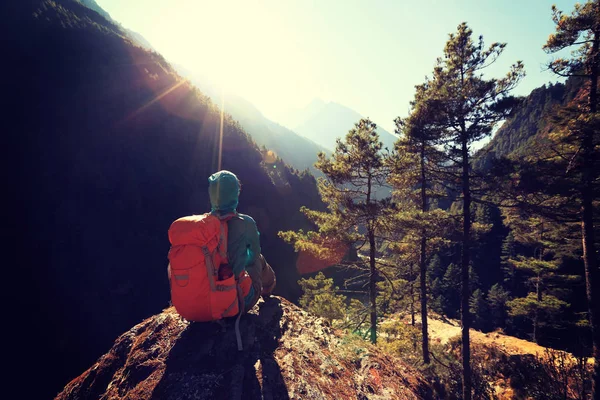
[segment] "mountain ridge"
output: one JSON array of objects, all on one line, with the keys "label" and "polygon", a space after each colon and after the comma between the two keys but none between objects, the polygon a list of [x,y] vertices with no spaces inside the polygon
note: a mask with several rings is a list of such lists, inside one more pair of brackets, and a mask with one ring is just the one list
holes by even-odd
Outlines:
[{"label": "mountain ridge", "polygon": [[[312,101],[302,110],[295,117],[298,121],[296,125],[292,127],[292,130],[326,148],[331,150],[335,149],[336,138],[344,139],[348,131],[354,128],[354,124],[364,117],[356,111],[342,104],[330,101],[326,102],[317,98]],[[394,134],[390,133],[378,125],[377,132],[379,135],[379,139],[383,144],[383,149],[388,148],[391,152],[398,137]]]},{"label": "mountain ridge", "polygon": [[510,118],[505,121],[498,129],[490,141],[476,153],[474,161],[476,168],[488,168],[493,159],[504,157],[521,157],[527,154],[532,145],[552,128],[552,118],[557,108],[565,105],[576,97],[583,84],[582,78],[572,77],[561,83],[543,85],[534,89],[528,95],[523,97],[521,103]]}]

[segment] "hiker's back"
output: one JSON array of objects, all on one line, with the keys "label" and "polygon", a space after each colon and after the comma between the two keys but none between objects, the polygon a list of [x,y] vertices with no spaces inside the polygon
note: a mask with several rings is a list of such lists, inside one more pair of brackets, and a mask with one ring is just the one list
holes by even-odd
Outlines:
[{"label": "hiker's back", "polygon": [[250,290],[250,280],[245,272],[240,274],[238,280],[233,274],[224,276],[218,272],[227,267],[227,246],[228,228],[226,220],[221,220],[212,214],[203,214],[180,218],[173,222],[169,230],[169,238],[171,245],[169,253],[169,274],[171,293],[171,300],[178,313],[185,318],[192,321],[209,321],[237,315],[239,311],[239,295],[246,296]]},{"label": "hiker's back", "polygon": [[262,256],[259,241],[259,234],[254,218],[236,212],[241,185],[236,175],[223,169],[209,177],[209,196],[211,204],[211,212],[203,215],[180,218],[174,222],[169,230],[169,237],[172,246],[169,253],[170,267],[169,273],[172,303],[180,314],[187,319],[195,321],[208,321],[239,314],[238,310],[248,310],[258,301],[258,297],[264,292],[262,284],[263,271],[270,271],[268,291],[272,290],[275,282],[273,272]]}]

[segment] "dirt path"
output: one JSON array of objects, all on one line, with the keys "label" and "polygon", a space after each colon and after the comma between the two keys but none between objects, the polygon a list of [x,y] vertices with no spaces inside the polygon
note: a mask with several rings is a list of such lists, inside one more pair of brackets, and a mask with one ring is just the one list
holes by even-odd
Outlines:
[{"label": "dirt path", "polygon": [[[471,329],[470,334],[472,342],[476,342],[486,344],[493,344],[510,354],[543,354],[546,348],[529,341],[506,335],[497,332],[483,333],[477,330]],[[441,344],[445,344],[452,338],[461,334],[459,322],[454,320],[444,320],[428,318],[428,322],[429,332],[431,340]]]}]

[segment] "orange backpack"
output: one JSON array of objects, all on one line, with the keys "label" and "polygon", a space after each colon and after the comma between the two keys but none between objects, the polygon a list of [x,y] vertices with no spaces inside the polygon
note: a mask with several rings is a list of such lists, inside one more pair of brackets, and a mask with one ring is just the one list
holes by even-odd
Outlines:
[{"label": "orange backpack", "polygon": [[169,264],[169,275],[171,294],[171,302],[179,314],[187,320],[200,322],[211,321],[233,316],[243,311],[244,298],[250,291],[251,281],[245,270],[236,281],[232,273],[224,273],[227,269],[227,221],[236,215],[232,214],[221,218],[208,214],[188,216],[178,219],[171,224],[168,234],[171,247],[168,254]]}]

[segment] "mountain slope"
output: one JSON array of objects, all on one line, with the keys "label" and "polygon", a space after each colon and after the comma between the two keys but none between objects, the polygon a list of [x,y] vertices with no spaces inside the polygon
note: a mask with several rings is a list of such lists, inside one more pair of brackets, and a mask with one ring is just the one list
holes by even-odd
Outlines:
[{"label": "mountain slope", "polygon": [[315,117],[326,105],[325,101],[319,98],[314,98],[310,103],[303,108],[290,110],[283,118],[285,120],[281,121],[286,125],[292,127],[292,128],[300,126],[304,121],[307,121]]},{"label": "mountain slope", "polygon": [[[224,109],[237,121],[242,125],[247,133],[251,135],[257,144],[275,152],[276,156],[281,158],[291,166],[302,171],[308,168],[314,175],[321,176],[320,172],[314,168],[314,164],[317,160],[317,154],[321,152],[330,153],[327,149],[281,125],[267,118],[251,103],[238,95],[227,92],[224,99]],[[211,84],[209,77],[202,77],[199,73],[190,71],[184,67],[176,67],[180,74],[187,77],[207,95],[213,99],[217,104],[221,104],[223,95]]]},{"label": "mountain slope", "polygon": [[277,293],[295,301],[300,294],[293,250],[277,237],[277,231],[311,227],[299,211],[300,205],[322,208],[312,175],[294,173],[280,161],[275,168],[265,163],[259,148],[232,117],[224,115],[222,148],[220,144],[221,116],[219,108],[175,71],[160,55],[146,51],[132,42],[126,32],[76,0],[10,2],[11,12],[2,27],[4,53],[10,55],[4,85],[3,124],[8,144],[3,171],[11,194],[6,199],[6,226],[10,228],[6,264],[11,266],[7,280],[14,283],[3,293],[18,305],[10,308],[23,332],[36,334],[36,340],[23,340],[22,346],[11,346],[20,367],[13,369],[21,380],[30,375],[28,360],[61,360],[42,372],[28,394],[30,398],[48,398],[107,349],[120,332],[168,305],[169,293],[166,271],[168,248],[167,229],[177,217],[209,211],[208,176],[220,167],[237,173],[243,184],[239,210],[257,219],[263,252],[278,275]]},{"label": "mountain slope", "polygon": [[109,21],[114,22],[115,22],[112,18],[109,13],[99,6],[95,0],[76,0],[88,8],[94,11],[95,11]]},{"label": "mountain slope", "polygon": [[95,0],[76,0],[88,8],[96,12],[107,20],[119,26],[119,27],[126,35],[130,39],[135,43],[140,46],[148,50],[154,51],[154,49],[150,43],[142,35],[137,32],[128,29],[123,27],[116,21],[111,17],[109,13],[99,6]]},{"label": "mountain slope", "polygon": [[549,84],[535,89],[526,97],[511,117],[502,124],[488,144],[478,152],[475,163],[478,168],[489,164],[493,158],[498,158],[511,155],[518,156],[526,155],[535,139],[548,132],[552,124],[551,117],[557,107],[565,105],[575,97],[582,85],[582,80],[578,78],[570,78],[564,83]]},{"label": "mountain slope", "polygon": [[281,298],[273,298],[262,303],[249,314],[242,317],[240,327],[243,338],[244,351],[238,353],[232,320],[221,326],[215,323],[186,323],[170,308],[140,323],[118,338],[111,350],[80,376],[67,385],[56,400],[89,398],[188,399],[379,399],[419,399],[430,398],[432,391],[420,373],[397,358],[388,355],[359,339],[353,343],[323,320],[310,315]]},{"label": "mountain slope", "polygon": [[[335,149],[335,143],[337,138],[344,138],[347,133],[362,117],[359,113],[343,105],[332,102],[326,103],[319,99],[315,99],[305,109],[292,117],[292,120],[298,121],[293,130],[301,135],[306,137],[324,147],[331,150]],[[397,137],[380,127],[377,130],[384,148],[388,148],[391,152]]]}]

